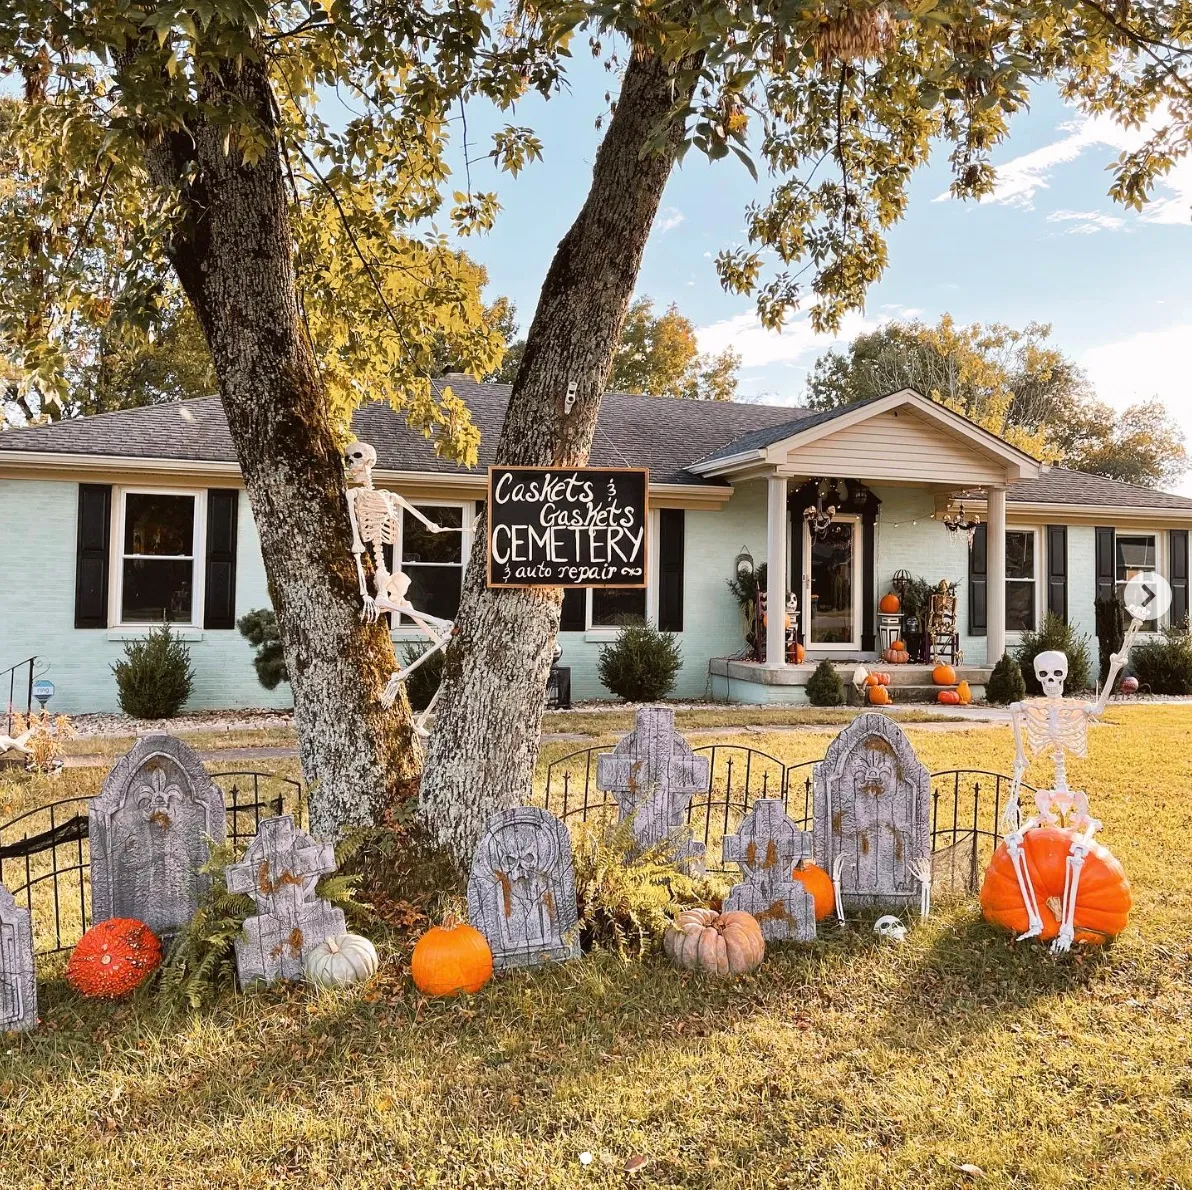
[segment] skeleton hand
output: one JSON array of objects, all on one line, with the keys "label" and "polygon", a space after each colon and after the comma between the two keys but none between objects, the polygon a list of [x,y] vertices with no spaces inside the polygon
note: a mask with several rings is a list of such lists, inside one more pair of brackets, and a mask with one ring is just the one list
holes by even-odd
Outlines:
[{"label": "skeleton hand", "polygon": [[367,594],[363,596],[363,608],[360,615],[361,621],[367,623],[374,623],[379,619],[379,614],[374,597]]}]

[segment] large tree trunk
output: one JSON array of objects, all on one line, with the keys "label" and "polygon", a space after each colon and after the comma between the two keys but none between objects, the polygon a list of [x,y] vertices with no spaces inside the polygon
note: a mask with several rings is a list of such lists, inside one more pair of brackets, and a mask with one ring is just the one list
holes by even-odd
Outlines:
[{"label": "large tree trunk", "polygon": [[[591,187],[583,209],[559,246],[545,280],[508,407],[496,456],[500,464],[580,466],[588,460],[599,408],[648,236],[681,141],[682,126],[676,122],[657,151],[645,149],[677,99],[669,70],[654,56],[634,53],[627,68],[617,106],[596,159]],[[479,525],[470,559],[453,641],[446,653],[439,718],[430,739],[419,801],[430,837],[464,867],[491,811],[527,801],[538,756],[542,709],[559,619],[560,589],[486,589],[486,532]],[[577,385],[573,409],[565,413],[564,397],[572,381]]]},{"label": "large tree trunk", "polygon": [[[176,273],[196,311],[211,351],[222,399],[257,528],[293,694],[303,770],[309,790],[311,830],[331,838],[346,825],[379,820],[393,801],[414,791],[422,754],[406,709],[384,710],[378,698],[396,662],[385,624],[362,626],[341,453],[332,432],[311,351],[303,334],[297,304],[286,191],[276,139],[254,164],[246,165],[235,143],[225,154],[222,129],[202,122],[185,133],[146,139],[145,157],[153,181],[165,191],[181,190],[184,217],[168,249]],[[272,133],[275,108],[263,64],[247,61],[239,66],[226,62],[220,79],[210,78],[204,99],[221,108],[234,96]]]}]

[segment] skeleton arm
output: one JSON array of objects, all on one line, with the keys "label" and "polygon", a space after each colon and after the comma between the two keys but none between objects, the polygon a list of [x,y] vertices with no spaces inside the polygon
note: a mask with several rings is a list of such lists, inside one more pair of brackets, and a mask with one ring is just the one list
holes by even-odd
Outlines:
[{"label": "skeleton arm", "polygon": [[[462,532],[462,528],[458,527],[453,528],[441,526],[427,518],[420,510],[395,491],[389,490],[384,493],[391,508],[396,507],[409,512],[413,517],[419,521],[432,533],[451,532]],[[398,515],[394,510],[394,516]]]},{"label": "skeleton arm", "polygon": [[1120,650],[1110,655],[1110,664],[1104,684],[1099,697],[1095,703],[1087,704],[1086,711],[1091,718],[1099,718],[1104,712],[1118,676],[1127,663],[1130,651],[1142,626],[1142,621],[1134,616],[1125,635]]},{"label": "skeleton arm", "polygon": [[1029,764],[1026,750],[1023,726],[1024,707],[1022,703],[1014,703],[1009,707],[1015,746],[1015,757],[1011,787],[1002,820],[1010,833],[1018,832],[1022,826],[1022,817],[1020,807],[1020,794],[1022,781]]}]

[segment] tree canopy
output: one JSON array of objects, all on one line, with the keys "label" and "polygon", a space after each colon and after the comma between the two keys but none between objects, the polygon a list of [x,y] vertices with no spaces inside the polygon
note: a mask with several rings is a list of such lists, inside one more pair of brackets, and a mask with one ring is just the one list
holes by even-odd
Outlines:
[{"label": "tree canopy", "polygon": [[916,320],[890,322],[857,337],[845,351],[831,350],[817,360],[807,384],[808,405],[822,411],[910,387],[962,414],[1011,443],[1047,461],[1133,483],[1156,487],[1179,479],[1188,467],[1182,432],[1160,401],[1138,403],[1119,413],[1097,397],[1085,373],[1050,341],[1051,327],[1033,322],[1021,331],[1001,324],[959,326],[946,314],[933,327]]}]

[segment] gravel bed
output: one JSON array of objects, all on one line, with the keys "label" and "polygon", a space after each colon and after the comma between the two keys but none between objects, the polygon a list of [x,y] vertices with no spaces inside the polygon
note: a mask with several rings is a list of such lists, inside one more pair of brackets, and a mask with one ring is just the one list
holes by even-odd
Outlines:
[{"label": "gravel bed", "polygon": [[88,713],[71,716],[71,722],[78,737],[115,736],[140,736],[162,732],[171,733],[201,731],[213,732],[292,727],[294,721],[292,712],[269,709],[239,709],[233,710],[200,712],[180,715],[170,719],[147,720],[134,718],[120,713]]}]

